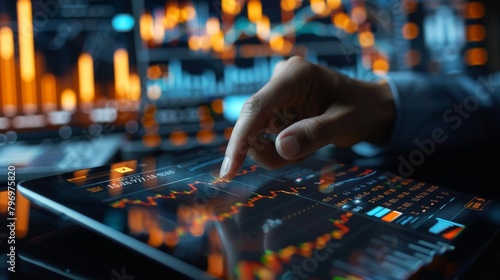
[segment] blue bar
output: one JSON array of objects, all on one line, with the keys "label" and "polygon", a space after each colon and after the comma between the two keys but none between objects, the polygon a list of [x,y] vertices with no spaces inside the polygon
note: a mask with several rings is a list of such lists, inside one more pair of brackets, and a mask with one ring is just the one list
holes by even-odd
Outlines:
[{"label": "blue bar", "polygon": [[379,212],[374,215],[375,217],[380,218],[384,216],[390,212],[391,212],[391,209],[385,208],[383,210]]},{"label": "blue bar", "polygon": [[439,218],[436,218],[437,221],[438,219],[438,223],[444,223],[450,225],[452,225],[460,227],[464,227],[464,225],[457,223],[456,223],[452,221],[447,220]]},{"label": "blue bar", "polygon": [[439,218],[436,218],[437,222],[437,223],[432,226],[429,230],[429,232],[436,234],[438,234],[442,232],[448,228],[454,226],[463,227],[463,225],[450,221]]},{"label": "blue bar", "polygon": [[411,216],[407,218],[400,223],[402,225],[404,225],[410,221],[413,217],[414,216]]},{"label": "blue bar", "polygon": [[372,216],[378,212],[384,209],[383,207],[379,206],[378,206],[374,208],[373,209],[366,213],[366,215],[371,216]]}]

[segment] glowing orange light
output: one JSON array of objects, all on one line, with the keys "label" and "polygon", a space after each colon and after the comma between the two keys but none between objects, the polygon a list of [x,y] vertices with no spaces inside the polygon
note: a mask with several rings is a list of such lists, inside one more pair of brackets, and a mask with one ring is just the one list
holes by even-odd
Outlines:
[{"label": "glowing orange light", "polygon": [[32,10],[32,5],[30,0],[18,0],[17,4],[19,53],[20,59],[20,73],[22,82],[21,85],[23,96],[23,103],[24,111],[30,114],[36,112],[37,105],[35,79],[35,62],[34,39],[33,29]]},{"label": "glowing orange light", "polygon": [[251,22],[256,22],[262,18],[262,3],[259,1],[261,0],[249,0],[247,4],[248,18]]},{"label": "glowing orange light", "polygon": [[170,143],[174,146],[182,146],[188,143],[189,138],[186,132],[182,130],[177,130],[175,131],[174,131],[170,134],[169,139]]},{"label": "glowing orange light", "polygon": [[217,114],[222,114],[223,112],[223,100],[221,99],[216,99],[212,101],[211,106],[212,110]]},{"label": "glowing orange light", "polygon": [[220,30],[220,23],[219,19],[215,17],[212,17],[208,19],[206,25],[206,31],[208,35],[212,35],[217,34]]},{"label": "glowing orange light", "polygon": [[42,102],[43,102],[44,111],[49,112],[55,109],[56,109],[57,103],[56,95],[57,91],[56,78],[53,74],[47,73],[42,76],[41,81]]},{"label": "glowing orange light", "polygon": [[332,21],[337,28],[342,28],[347,25],[347,22],[351,20],[350,19],[347,14],[341,12],[339,13],[335,13],[335,15],[333,15],[333,17]]},{"label": "glowing orange light", "polygon": [[147,77],[150,79],[158,79],[162,77],[163,73],[163,72],[160,66],[158,65],[151,65],[147,70]]},{"label": "glowing orange light", "polygon": [[329,8],[333,10],[336,9],[340,8],[342,4],[342,0],[327,0],[327,4]]},{"label": "glowing orange light", "polygon": [[221,277],[223,275],[224,271],[224,259],[221,253],[210,253],[208,256],[208,267],[207,272],[217,277]]},{"label": "glowing orange light", "polygon": [[358,29],[358,24],[352,20],[349,19],[349,20],[343,22],[343,26],[342,27],[346,32],[351,34],[357,31]]},{"label": "glowing orange light", "polygon": [[129,100],[135,101],[139,101],[141,96],[141,83],[139,75],[135,73],[131,73],[133,74],[130,74],[130,89]]},{"label": "glowing orange light", "polygon": [[200,120],[201,120],[205,118],[210,116],[210,109],[206,106],[200,106],[197,111],[197,115]]},{"label": "glowing orange light", "polygon": [[295,246],[289,245],[291,246],[286,247],[283,249],[279,251],[280,258],[284,260],[290,260],[291,257],[295,254],[296,254],[297,249]]},{"label": "glowing orange light", "polygon": [[32,10],[31,1],[27,0],[18,0],[17,4],[18,14],[19,43],[20,52],[21,74],[21,78],[26,81],[34,80],[35,76],[35,62],[33,34]]},{"label": "glowing orange light", "polygon": [[75,92],[71,89],[66,89],[62,91],[61,96],[61,105],[64,111],[72,112],[75,110],[77,101]]},{"label": "glowing orange light", "polygon": [[473,24],[475,25],[471,25],[467,26],[466,32],[467,36],[467,40],[473,42],[481,41],[485,39],[486,37],[486,31],[483,25],[477,24]]},{"label": "glowing orange light", "polygon": [[287,11],[288,12],[292,11],[297,8],[296,1],[297,0],[281,0],[280,4],[283,11]]},{"label": "glowing orange light", "polygon": [[155,18],[154,16],[153,27],[153,40],[156,44],[160,44],[163,42],[165,35],[165,29],[167,29],[164,23],[164,15],[159,13]]},{"label": "glowing orange light", "polygon": [[6,60],[14,57],[14,45],[13,32],[11,28],[7,27],[3,27],[1,28],[0,29],[0,55],[1,59],[5,59]]},{"label": "glowing orange light", "polygon": [[163,244],[164,240],[164,232],[156,226],[149,229],[149,238],[147,242],[150,246],[157,247],[161,246]]},{"label": "glowing orange light", "polygon": [[443,234],[442,233],[442,237],[446,239],[451,240],[457,237],[460,232],[462,232],[463,228],[461,227],[457,227]]},{"label": "glowing orange light", "polygon": [[115,51],[113,58],[114,64],[114,68],[115,90],[117,99],[124,99],[128,96],[130,89],[130,84],[129,61],[128,52],[124,49],[119,49]]},{"label": "glowing orange light", "polygon": [[178,8],[177,3],[167,3],[166,14],[166,18],[168,18],[173,21],[178,22],[180,21],[181,13],[180,9]]},{"label": "glowing orange light", "polygon": [[384,74],[388,72],[390,67],[388,61],[384,59],[375,59],[372,66],[373,72],[378,73]]},{"label": "glowing orange light", "polygon": [[192,51],[196,51],[199,50],[200,46],[199,48],[197,36],[192,35],[192,36],[189,37],[188,41],[188,45],[189,49],[194,50]]},{"label": "glowing orange light", "polygon": [[191,20],[195,19],[196,15],[196,11],[194,7],[191,5],[187,5],[185,8],[187,15],[187,20]]},{"label": "glowing orange light", "polygon": [[183,23],[187,21],[188,16],[187,9],[185,7],[181,7],[179,10],[179,20],[178,18],[179,23]]},{"label": "glowing orange light", "polygon": [[485,13],[485,9],[483,4],[479,2],[468,2],[465,11],[465,17],[468,19],[474,19],[483,17]]},{"label": "glowing orange light", "polygon": [[224,51],[225,47],[224,33],[221,31],[219,31],[219,32],[211,36],[210,39],[212,49],[217,52],[221,52]]},{"label": "glowing orange light", "polygon": [[485,64],[487,61],[488,56],[486,50],[483,48],[473,48],[466,51],[465,58],[467,65],[472,66],[476,66]]},{"label": "glowing orange light", "polygon": [[[207,52],[210,50],[211,46],[210,42],[210,38],[208,35],[204,35],[200,37],[199,40],[198,45],[199,43],[200,48],[206,52]],[[220,31],[219,44],[220,46],[221,39],[223,42],[223,33],[221,32]]]},{"label": "glowing orange light", "polygon": [[140,35],[142,39],[143,40],[147,42],[152,40],[153,38],[153,29],[154,31],[153,22],[153,18],[151,14],[146,13],[146,14],[141,15],[140,20]]},{"label": "glowing orange light", "polygon": [[351,11],[351,15],[352,19],[355,23],[359,24],[363,23],[366,19],[367,16],[365,8],[361,6],[355,6]]},{"label": "glowing orange light", "polygon": [[164,236],[165,244],[166,245],[172,248],[173,247],[177,245],[179,241],[179,237],[178,237],[177,233],[173,232],[165,232],[165,238]]},{"label": "glowing orange light", "polygon": [[265,39],[269,36],[271,27],[270,20],[267,16],[263,16],[256,24],[256,30],[257,34],[261,39]]},{"label": "glowing orange light", "polygon": [[406,13],[411,13],[415,11],[418,5],[418,0],[403,0],[402,3],[403,8],[404,8]]},{"label": "glowing orange light", "polygon": [[419,30],[418,25],[412,22],[409,22],[405,24],[404,25],[402,28],[402,33],[404,38],[409,40],[414,39],[418,36],[419,32]]},{"label": "glowing orange light", "polygon": [[270,40],[269,42],[271,49],[273,49],[275,51],[281,51],[284,47],[285,41],[283,37],[283,36],[275,34],[276,35],[272,35]]},{"label": "glowing orange light", "polygon": [[203,235],[205,230],[205,227],[201,224],[195,223],[195,225],[194,223],[190,229],[190,233],[194,236],[199,237]]},{"label": "glowing orange light", "polygon": [[191,36],[188,40],[188,46],[191,50],[195,51],[202,50],[209,51],[211,46],[210,41],[210,37],[208,36]]},{"label": "glowing orange light", "polygon": [[142,143],[147,147],[155,147],[159,146],[162,140],[160,136],[158,134],[154,133],[146,133],[142,138]]},{"label": "glowing orange light", "polygon": [[362,47],[370,47],[374,45],[375,39],[373,33],[369,31],[364,31],[359,34],[359,42]]},{"label": "glowing orange light", "polygon": [[196,138],[199,143],[203,144],[207,144],[215,140],[215,136],[216,136],[215,132],[211,130],[201,130],[196,133]]},{"label": "glowing orange light", "polygon": [[85,53],[79,56],[78,63],[79,86],[80,92],[80,98],[82,102],[87,102],[89,103],[94,101],[95,95],[94,72],[93,59],[90,54]]},{"label": "glowing orange light", "polygon": [[130,207],[128,211],[128,227],[132,233],[136,234],[140,234],[144,231],[143,222],[143,210],[139,208],[134,207]]},{"label": "glowing orange light", "polygon": [[15,73],[14,50],[14,41],[13,32],[11,28],[7,27],[2,27],[0,30],[0,92],[2,96],[3,107],[3,111],[4,115],[10,116],[15,115],[17,110],[16,105],[17,101],[16,94],[17,94],[16,87]]},{"label": "glowing orange light", "polygon": [[21,238],[25,237],[27,235],[29,227],[29,217],[30,201],[26,198],[18,191],[17,190],[16,199],[16,211],[15,215],[17,219],[16,220],[16,237]]},{"label": "glowing orange light", "polygon": [[319,15],[323,14],[327,8],[327,6],[324,0],[310,0],[310,4],[311,10],[315,13]]},{"label": "glowing orange light", "polygon": [[221,0],[221,4],[222,10],[223,12],[229,15],[237,15],[241,10],[241,5],[238,1],[234,0]]},{"label": "glowing orange light", "polygon": [[147,87],[147,94],[148,98],[152,100],[156,100],[160,98],[162,94],[162,90],[161,90],[160,86],[156,85],[152,85]]},{"label": "glowing orange light", "polygon": [[402,213],[397,211],[391,211],[390,213],[382,217],[384,218],[380,219],[386,222],[391,222],[395,220],[397,218],[402,215]]},{"label": "glowing orange light", "polygon": [[8,191],[6,190],[4,191],[0,191],[0,213],[5,214],[3,213],[7,213],[8,205]]}]

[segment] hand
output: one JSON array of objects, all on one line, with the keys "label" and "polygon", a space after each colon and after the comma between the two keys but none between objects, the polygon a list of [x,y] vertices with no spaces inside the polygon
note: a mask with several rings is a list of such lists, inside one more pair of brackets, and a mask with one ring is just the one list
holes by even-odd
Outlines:
[{"label": "hand", "polygon": [[[220,176],[231,180],[241,167],[247,154],[256,162],[266,168],[272,169],[280,167],[288,163],[300,161],[318,149],[330,144],[340,147],[349,147],[361,141],[377,144],[384,144],[390,137],[395,117],[395,108],[393,96],[387,83],[370,83],[352,79],[340,73],[311,63],[300,57],[293,57],[277,64],[270,80],[265,86],[245,102],[234,128],[225,153],[225,158],[221,167]],[[273,142],[268,135],[277,135]]]}]

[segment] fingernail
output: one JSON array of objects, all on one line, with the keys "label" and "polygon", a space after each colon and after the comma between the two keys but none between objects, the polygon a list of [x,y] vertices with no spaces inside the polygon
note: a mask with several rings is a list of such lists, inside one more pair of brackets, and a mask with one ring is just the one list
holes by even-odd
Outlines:
[{"label": "fingernail", "polygon": [[297,140],[294,136],[286,136],[280,140],[278,144],[280,147],[282,152],[287,159],[291,159],[298,155],[300,151],[300,146]]},{"label": "fingernail", "polygon": [[219,172],[219,177],[224,177],[229,174],[231,163],[231,159],[229,157],[225,157],[221,166],[220,173]]}]

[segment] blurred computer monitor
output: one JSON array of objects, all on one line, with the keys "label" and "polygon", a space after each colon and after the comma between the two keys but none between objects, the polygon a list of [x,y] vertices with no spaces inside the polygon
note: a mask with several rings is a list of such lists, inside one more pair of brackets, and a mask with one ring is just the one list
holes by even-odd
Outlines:
[{"label": "blurred computer monitor", "polygon": [[194,111],[177,111],[173,109],[195,103],[216,102],[211,108],[212,113],[222,113],[223,117],[233,122],[237,118],[242,101],[262,87],[269,79],[276,62],[294,55],[303,56],[312,62],[341,71],[351,76],[363,79],[393,71],[414,71],[432,73],[452,73],[468,71],[481,72],[488,61],[485,48],[485,4],[480,1],[454,0],[445,1],[391,0],[346,1],[338,0],[284,0],[278,1],[244,0],[191,1],[177,0],[142,0],[133,2],[135,19],[139,23],[136,38],[138,68],[143,78],[144,100],[155,106],[158,124],[200,120]]},{"label": "blurred computer monitor", "polygon": [[116,133],[133,132],[138,129],[137,119],[139,114],[141,89],[135,58],[134,30],[135,26],[130,1],[43,1],[18,0],[0,2],[0,166],[14,165],[33,176],[103,164],[119,149],[120,138]]}]

